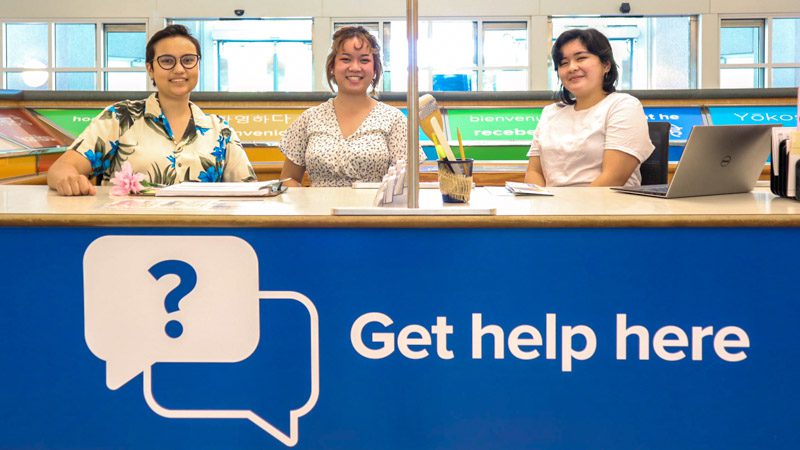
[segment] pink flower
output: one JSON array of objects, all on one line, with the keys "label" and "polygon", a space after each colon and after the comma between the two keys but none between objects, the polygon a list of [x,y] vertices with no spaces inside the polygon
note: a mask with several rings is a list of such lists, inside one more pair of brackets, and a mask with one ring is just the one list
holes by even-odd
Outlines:
[{"label": "pink flower", "polygon": [[134,173],[129,162],[124,162],[120,170],[114,173],[113,177],[111,178],[110,183],[114,185],[111,189],[111,195],[122,196],[140,193],[143,189],[141,182],[145,177],[142,173]]}]

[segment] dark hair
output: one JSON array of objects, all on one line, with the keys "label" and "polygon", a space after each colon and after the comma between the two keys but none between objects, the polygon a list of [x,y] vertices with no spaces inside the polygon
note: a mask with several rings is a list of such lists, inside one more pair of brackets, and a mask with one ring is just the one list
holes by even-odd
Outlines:
[{"label": "dark hair", "polygon": [[[615,61],[610,43],[606,36],[597,30],[592,28],[585,29],[573,29],[565,31],[556,39],[551,52],[552,59],[555,67],[555,71],[558,72],[559,63],[563,57],[562,49],[564,45],[576,39],[580,41],[590,53],[597,56],[603,64],[609,64],[609,72],[604,75],[602,88],[607,93],[611,93],[616,91],[615,85],[618,79],[618,69]],[[577,103],[571,92],[562,85],[558,93],[560,101],[565,104],[572,105]]]},{"label": "dark hair", "polygon": [[[177,24],[172,24],[155,33],[148,42],[146,46],[146,62],[152,66],[155,58],[155,45],[161,40],[172,37],[183,37],[189,40],[195,46],[198,57],[201,57],[201,50],[199,41],[195,37],[191,35],[187,28],[183,25]],[[155,83],[153,80],[153,84],[155,87]]]},{"label": "dark hair", "polygon": [[369,33],[367,29],[361,26],[347,26],[340,29],[334,33],[330,52],[327,57],[326,64],[326,76],[328,84],[332,91],[335,83],[334,73],[335,59],[337,54],[341,49],[346,41],[352,38],[356,38],[360,40],[363,46],[365,42],[370,48],[373,59],[373,65],[375,76],[371,83],[373,87],[373,93],[378,84],[382,74],[382,64],[380,54],[380,46],[376,38]]}]

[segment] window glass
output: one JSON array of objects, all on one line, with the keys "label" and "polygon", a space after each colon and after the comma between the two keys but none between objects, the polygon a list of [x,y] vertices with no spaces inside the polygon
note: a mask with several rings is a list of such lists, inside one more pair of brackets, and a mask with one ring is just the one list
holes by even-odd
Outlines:
[{"label": "window glass", "polygon": [[49,66],[48,47],[48,24],[18,23],[7,23],[6,28],[5,45],[6,67],[11,68],[45,68]]},{"label": "window glass", "polygon": [[720,88],[759,88],[764,86],[763,79],[763,69],[759,68],[725,68],[720,70]]},{"label": "window glass", "polygon": [[203,56],[200,65],[199,90],[214,91],[310,91],[313,87],[313,76],[311,46],[312,24],[311,19],[266,19],[262,20],[171,20],[170,23],[184,24],[200,42]]},{"label": "window glass", "polygon": [[800,68],[777,68],[772,70],[772,87],[795,87],[800,86]]},{"label": "window glass", "polygon": [[96,67],[96,24],[79,24],[57,23],[55,26],[55,67],[60,68],[91,68]]},{"label": "window glass", "polygon": [[108,91],[146,91],[149,85],[149,80],[145,72],[107,72],[105,75],[105,89]]},{"label": "window glass", "polygon": [[489,67],[514,66],[528,66],[528,52],[527,23],[522,23],[484,22],[483,27],[483,52],[484,66]]},{"label": "window glass", "polygon": [[219,60],[219,91],[307,91],[312,84],[312,62],[310,46],[303,43],[291,42],[224,42],[220,43]]},{"label": "window glass", "polygon": [[523,91],[528,89],[528,75],[526,70],[485,70],[483,78],[483,91]]},{"label": "window glass", "polygon": [[[575,28],[595,28],[604,34],[610,41],[620,75],[617,88],[622,89],[685,89],[694,86],[695,82],[692,78],[693,55],[691,49],[692,36],[691,17],[687,16],[661,17],[565,17],[552,19],[553,41],[564,31]],[[549,84],[551,89],[556,90],[560,84],[552,62],[548,61],[550,67]]]},{"label": "window glass", "polygon": [[105,50],[104,67],[111,68],[122,68],[145,67],[145,58],[146,34],[143,25],[114,25],[105,25]]},{"label": "window glass", "polygon": [[775,63],[800,63],[800,18],[782,18],[773,20],[772,41],[772,61]]},{"label": "window glass", "polygon": [[[480,22],[476,20],[421,20],[419,24],[418,67],[418,83],[420,91],[431,90],[525,90],[528,84],[527,22]],[[407,52],[406,21],[392,21],[384,23],[384,90],[407,91]],[[479,23],[483,26],[482,42],[478,38]],[[478,55],[481,45],[484,57],[479,61]],[[499,70],[485,70],[484,67],[493,67]],[[506,76],[501,73],[506,70],[510,71]],[[481,82],[483,77],[490,78]]]},{"label": "window glass", "polygon": [[[723,26],[720,30],[720,46],[721,50],[720,59],[720,64],[744,64],[763,63],[763,28],[762,24],[746,25],[739,26]],[[733,25],[738,21],[727,21]]]},{"label": "window glass", "polygon": [[55,74],[55,80],[56,90],[70,90],[89,91],[96,90],[96,72],[60,72]]},{"label": "window glass", "polygon": [[29,90],[47,90],[48,88],[49,73],[46,71],[34,71],[17,72],[8,72],[6,75],[6,89]]},{"label": "window glass", "polygon": [[420,24],[419,53],[419,65],[433,69],[437,72],[447,72],[475,67],[476,62],[476,46],[474,25],[472,21],[429,21]]}]

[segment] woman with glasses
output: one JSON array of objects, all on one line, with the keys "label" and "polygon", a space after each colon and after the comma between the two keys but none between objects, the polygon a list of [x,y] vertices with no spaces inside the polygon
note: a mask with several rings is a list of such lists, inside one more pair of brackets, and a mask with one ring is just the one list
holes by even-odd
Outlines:
[{"label": "woman with glasses", "polygon": [[[407,120],[401,111],[373,98],[382,73],[380,47],[376,39],[364,27],[342,27],[335,33],[326,65],[327,81],[332,90],[334,84],[338,87],[336,97],[320,105],[307,110],[293,123],[279,143],[285,158],[280,178],[290,178],[286,185],[299,186],[307,171],[313,186],[349,186],[355,181],[379,182],[390,167],[406,156]],[[420,150],[420,161],[425,159],[424,153]]]},{"label": "woman with glasses", "polygon": [[130,163],[133,172],[144,174],[144,180],[153,184],[167,185],[187,181],[208,182],[231,181],[255,181],[254,171],[233,129],[219,116],[207,115],[188,99],[198,80],[201,52],[199,43],[183,25],[171,25],[154,34],[146,46],[146,64],[147,72],[158,92],[143,100],[123,101],[106,108],[72,144],[48,171],[48,185],[62,195],[93,195],[97,192],[89,178],[94,178],[97,184],[106,183],[125,162]]}]

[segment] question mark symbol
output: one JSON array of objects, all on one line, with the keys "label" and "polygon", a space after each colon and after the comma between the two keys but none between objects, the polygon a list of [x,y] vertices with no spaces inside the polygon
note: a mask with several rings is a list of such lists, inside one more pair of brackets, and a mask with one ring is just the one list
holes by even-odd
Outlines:
[{"label": "question mark symbol", "polygon": [[[193,290],[196,285],[197,279],[197,274],[193,267],[184,261],[176,260],[165,260],[154,265],[149,269],[149,273],[157,280],[168,274],[173,274],[179,276],[179,284],[166,295],[164,302],[166,310],[168,314],[173,313],[179,310],[179,303],[185,296]],[[165,331],[168,336],[174,339],[180,337],[183,331],[183,326],[178,320],[169,320],[165,326]]]}]

